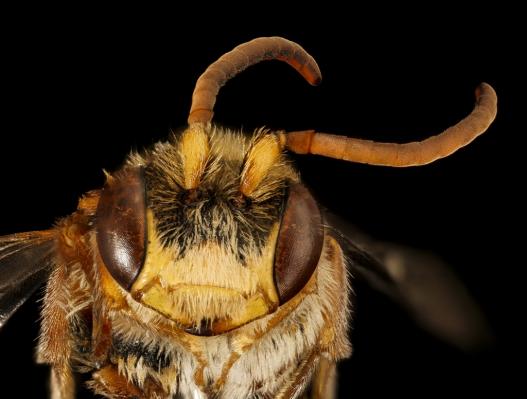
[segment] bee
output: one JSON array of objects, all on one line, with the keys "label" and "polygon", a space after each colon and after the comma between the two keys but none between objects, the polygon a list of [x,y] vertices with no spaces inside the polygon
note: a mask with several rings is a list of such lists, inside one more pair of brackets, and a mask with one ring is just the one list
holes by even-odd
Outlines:
[{"label": "bee", "polygon": [[[79,201],[77,210],[48,230],[0,236],[0,328],[40,285],[46,284],[37,354],[38,362],[51,365],[51,397],[57,399],[75,398],[75,383],[81,376],[93,393],[109,398],[313,398],[335,398],[337,363],[352,354],[348,331],[352,312],[350,274],[364,278],[402,303],[425,328],[453,343],[466,347],[483,327],[480,315],[451,275],[426,256],[390,246],[376,247],[370,240],[318,205],[288,157],[288,153],[313,154],[352,162],[395,167],[421,166],[452,154],[488,129],[497,114],[497,98],[492,86],[482,83],[476,91],[476,106],[469,116],[440,134],[418,142],[402,144],[382,143],[317,132],[258,129],[252,133],[230,130],[211,123],[217,93],[227,81],[251,65],[264,60],[280,60],[289,64],[314,86],[321,82],[321,73],[314,59],[300,45],[279,37],[257,38],[235,48],[210,65],[197,81],[186,129],[145,151],[130,154],[121,168],[107,176],[104,188],[86,193]],[[450,318],[434,317],[448,308]]]}]

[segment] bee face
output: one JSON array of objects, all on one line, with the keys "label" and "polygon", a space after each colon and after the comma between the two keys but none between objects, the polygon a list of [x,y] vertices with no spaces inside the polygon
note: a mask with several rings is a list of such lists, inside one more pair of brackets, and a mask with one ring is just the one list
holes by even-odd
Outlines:
[{"label": "bee face", "polygon": [[102,261],[114,280],[136,300],[176,322],[188,332],[208,335],[226,332],[272,312],[303,289],[314,271],[322,250],[323,237],[320,213],[315,201],[300,183],[296,173],[284,158],[279,134],[257,131],[252,138],[202,125],[188,129],[177,139],[161,144],[142,156],[132,155],[122,171],[110,178],[102,194],[97,213],[97,241]]}]

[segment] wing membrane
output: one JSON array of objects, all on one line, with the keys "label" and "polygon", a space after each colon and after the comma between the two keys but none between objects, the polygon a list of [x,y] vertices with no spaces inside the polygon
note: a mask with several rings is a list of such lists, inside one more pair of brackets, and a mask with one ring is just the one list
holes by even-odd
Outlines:
[{"label": "wing membrane", "polygon": [[54,243],[54,236],[52,231],[41,231],[35,232],[21,233],[0,237],[0,329],[11,316],[32,294],[48,277],[52,267]]},{"label": "wing membrane", "polygon": [[473,350],[489,347],[493,340],[490,328],[480,308],[475,302],[461,282],[451,270],[447,264],[432,254],[407,248],[393,244],[376,242],[333,214],[326,212],[325,219],[348,256],[351,273],[354,277],[361,278],[374,288],[390,297],[406,309],[420,326],[445,341],[465,350]]}]

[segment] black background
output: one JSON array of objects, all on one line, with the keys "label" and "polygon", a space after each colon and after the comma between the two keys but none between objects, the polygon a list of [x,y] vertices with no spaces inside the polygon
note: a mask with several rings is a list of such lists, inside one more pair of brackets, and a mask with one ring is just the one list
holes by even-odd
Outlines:
[{"label": "black background", "polygon": [[[485,135],[449,158],[421,168],[393,169],[352,164],[312,156],[294,157],[303,177],[320,202],[375,238],[432,251],[450,263],[486,313],[496,335],[496,347],[479,354],[465,354],[420,331],[403,311],[366,287],[357,286],[357,303],[352,334],[355,355],[341,366],[341,396],[374,397],[383,394],[428,397],[455,394],[505,393],[516,380],[509,359],[513,328],[520,315],[510,316],[521,295],[515,286],[525,262],[516,255],[514,226],[522,228],[518,189],[523,185],[517,152],[525,128],[518,123],[520,71],[520,27],[514,10],[479,9],[465,15],[453,7],[360,10],[356,7],[345,11],[328,6],[323,11],[304,5],[304,15],[284,15],[272,7],[252,6],[230,20],[219,13],[207,21],[202,12],[160,12],[154,16],[142,9],[102,10],[41,9],[10,10],[3,15],[1,91],[1,159],[0,234],[49,228],[57,219],[72,212],[81,193],[103,185],[102,169],[115,170],[131,149],[140,149],[166,137],[168,131],[185,125],[195,79],[213,60],[240,43],[259,36],[280,35],[300,43],[317,59],[324,77],[321,87],[310,87],[286,65],[275,61],[256,65],[226,84],[217,101],[215,122],[248,130],[264,125],[271,128],[295,130],[310,129],[378,140],[403,142],[427,137],[458,121],[472,109],[474,89],[481,80],[493,84],[499,96],[499,117]],[[47,369],[33,365],[33,352],[38,331],[37,296],[0,331],[0,389],[17,392],[18,397],[45,398]]]}]

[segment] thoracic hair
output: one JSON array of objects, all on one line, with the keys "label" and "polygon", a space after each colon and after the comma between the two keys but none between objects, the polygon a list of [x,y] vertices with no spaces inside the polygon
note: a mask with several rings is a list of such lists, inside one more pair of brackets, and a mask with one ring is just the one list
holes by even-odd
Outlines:
[{"label": "thoracic hair", "polygon": [[259,252],[264,244],[273,225],[279,220],[286,196],[288,183],[300,181],[298,174],[282,153],[272,162],[261,181],[249,197],[242,194],[240,190],[243,172],[249,162],[262,155],[254,150],[256,144],[271,136],[278,141],[278,135],[266,129],[258,129],[249,135],[208,124],[196,127],[207,137],[209,149],[198,186],[192,189],[185,188],[184,157],[200,149],[182,145],[182,134],[171,134],[168,141],[158,143],[151,149],[141,154],[134,153],[129,156],[128,164],[144,166],[148,206],[152,211],[156,221],[156,228],[164,246],[175,249],[178,257],[183,257],[188,250],[207,242],[215,242],[231,251],[243,263],[249,253]]}]

